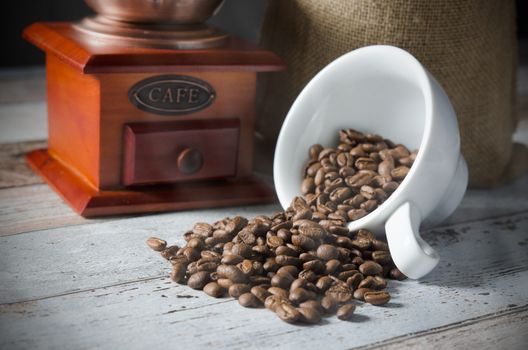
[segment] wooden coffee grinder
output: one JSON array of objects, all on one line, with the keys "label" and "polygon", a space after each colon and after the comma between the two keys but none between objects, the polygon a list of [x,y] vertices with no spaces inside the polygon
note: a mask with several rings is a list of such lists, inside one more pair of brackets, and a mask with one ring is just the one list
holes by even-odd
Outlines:
[{"label": "wooden coffee grinder", "polygon": [[47,149],[33,151],[27,155],[27,161],[72,208],[84,217],[246,204],[275,200],[275,192],[252,175],[256,80],[257,72],[276,71],[285,68],[279,57],[231,35],[203,24],[222,4],[222,0],[147,0],[131,1],[109,0],[85,0],[99,15],[74,23],[36,23],[25,29],[23,36],[46,53],[49,140]]}]

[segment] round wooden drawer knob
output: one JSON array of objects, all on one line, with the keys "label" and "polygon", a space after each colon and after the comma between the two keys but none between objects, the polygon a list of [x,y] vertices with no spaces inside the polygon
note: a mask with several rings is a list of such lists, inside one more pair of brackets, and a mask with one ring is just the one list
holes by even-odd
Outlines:
[{"label": "round wooden drawer knob", "polygon": [[192,174],[198,172],[201,168],[203,164],[203,157],[200,151],[196,149],[191,148],[187,148],[182,151],[179,155],[177,160],[178,168],[182,173],[187,174]]}]

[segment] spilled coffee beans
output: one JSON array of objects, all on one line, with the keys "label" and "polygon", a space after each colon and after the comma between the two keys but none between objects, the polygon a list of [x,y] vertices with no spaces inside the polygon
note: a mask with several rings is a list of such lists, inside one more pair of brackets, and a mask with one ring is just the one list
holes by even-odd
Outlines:
[{"label": "spilled coffee beans", "polygon": [[183,235],[187,243],[184,247],[168,246],[164,240],[152,237],[147,240],[147,245],[172,263],[171,279],[217,298],[228,295],[236,299],[243,307],[265,307],[275,313],[281,320],[291,323],[301,322],[311,324],[319,323],[324,315],[335,315],[342,320],[353,320],[357,300],[373,305],[385,305],[390,299],[386,278],[401,280],[406,278],[394,265],[386,242],[379,240],[370,232],[364,229],[350,233],[346,226],[347,222],[361,218],[374,210],[393,193],[409,171],[416,154],[377,135],[361,133],[352,129],[339,131],[339,145],[335,148],[325,148],[317,144],[310,148],[301,189],[304,196],[294,198],[289,208],[270,216],[261,215],[249,220],[241,216],[223,219],[212,224],[198,223]]}]

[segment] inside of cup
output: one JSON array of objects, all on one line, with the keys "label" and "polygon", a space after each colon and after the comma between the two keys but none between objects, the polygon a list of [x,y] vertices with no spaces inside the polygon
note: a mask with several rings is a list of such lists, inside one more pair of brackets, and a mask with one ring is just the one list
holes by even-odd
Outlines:
[{"label": "inside of cup", "polygon": [[308,156],[308,150],[311,145],[318,143],[326,147],[337,147],[338,130],[352,128],[365,133],[376,133],[397,143],[401,143],[411,150],[418,149],[423,139],[426,120],[426,98],[424,90],[424,70],[413,56],[400,49],[386,46],[375,46],[357,50],[345,55],[333,62],[320,72],[305,88],[294,103],[283,125],[277,145],[274,174],[277,193],[283,207],[288,206],[293,197],[300,194],[300,186],[303,176],[302,171]]}]

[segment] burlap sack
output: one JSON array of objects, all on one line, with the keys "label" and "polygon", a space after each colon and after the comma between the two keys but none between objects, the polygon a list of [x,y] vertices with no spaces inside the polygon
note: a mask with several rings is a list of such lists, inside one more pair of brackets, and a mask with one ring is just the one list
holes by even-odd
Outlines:
[{"label": "burlap sack", "polygon": [[286,61],[288,68],[285,72],[263,76],[259,81],[259,99],[257,129],[270,146],[275,141],[285,116],[295,98],[309,80],[323,67],[337,57],[353,49],[372,44],[390,44],[406,49],[421,61],[443,86],[454,105],[459,121],[463,152],[470,168],[470,186],[484,187],[496,184],[501,178],[511,157],[512,147],[511,137],[516,124],[515,107],[515,81],[517,52],[515,29],[515,4],[513,0],[269,0],[262,31],[261,44],[278,54]]}]

